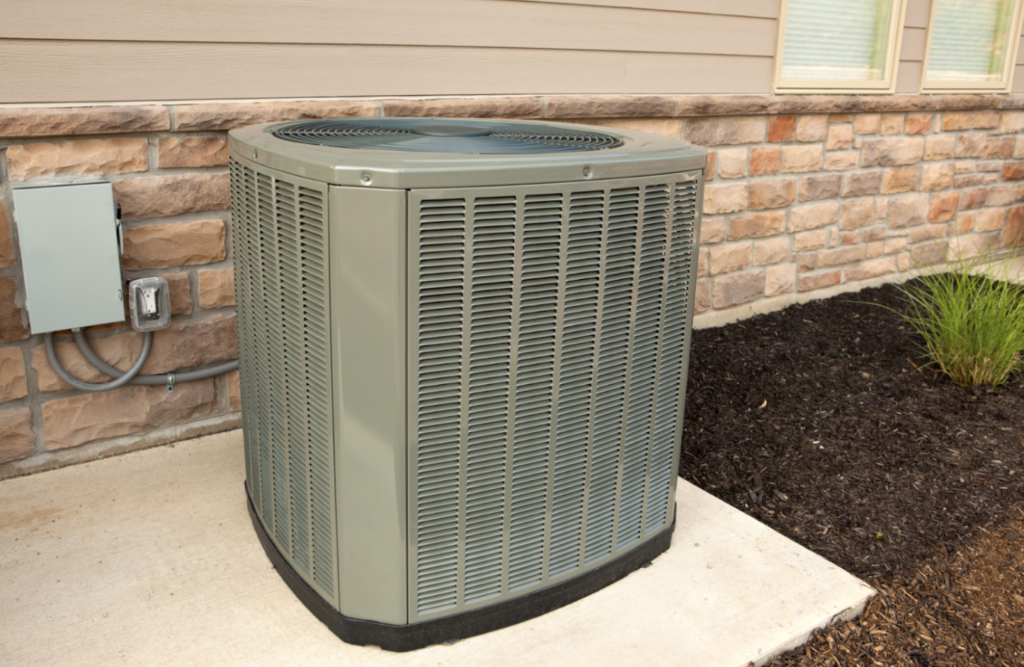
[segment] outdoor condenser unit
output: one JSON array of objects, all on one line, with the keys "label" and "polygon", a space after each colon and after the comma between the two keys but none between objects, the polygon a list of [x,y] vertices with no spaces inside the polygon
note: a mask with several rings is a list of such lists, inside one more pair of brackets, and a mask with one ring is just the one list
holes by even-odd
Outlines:
[{"label": "outdoor condenser unit", "polygon": [[370,118],[290,122],[248,127],[230,132],[230,171],[247,487],[254,526],[271,561],[306,606],[345,641],[401,651],[497,629],[560,607],[626,575],[668,548],[675,521],[674,498],[694,291],[705,151],[684,142],[638,132],[542,122]]}]

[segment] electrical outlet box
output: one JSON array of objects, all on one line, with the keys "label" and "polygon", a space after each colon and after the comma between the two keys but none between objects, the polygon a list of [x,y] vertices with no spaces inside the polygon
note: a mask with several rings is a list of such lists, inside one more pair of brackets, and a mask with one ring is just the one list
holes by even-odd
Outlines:
[{"label": "electrical outlet box", "polygon": [[125,315],[118,247],[118,230],[111,184],[107,182],[22,187],[13,190],[14,214],[17,225],[26,294],[26,305],[33,334],[124,321]]}]

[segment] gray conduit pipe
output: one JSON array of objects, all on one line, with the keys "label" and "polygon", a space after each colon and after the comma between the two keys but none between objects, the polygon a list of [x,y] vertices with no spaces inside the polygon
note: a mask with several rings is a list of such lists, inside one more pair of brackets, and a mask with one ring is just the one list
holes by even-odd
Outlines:
[{"label": "gray conduit pipe", "polygon": [[[231,360],[208,368],[156,375],[136,375],[129,380],[131,384],[146,385],[163,385],[172,386],[176,383],[204,379],[238,369],[239,364],[238,360]],[[73,332],[76,343],[81,353],[92,365],[105,374],[113,378],[123,378],[125,373],[110,365],[99,357],[92,348],[83,332],[79,329]],[[146,336],[152,336],[147,331]]]},{"label": "gray conduit pipe", "polygon": [[81,381],[72,377],[60,363],[56,355],[52,332],[47,332],[44,337],[46,353],[50,364],[54,370],[63,381],[73,387],[84,391],[97,392],[110,390],[126,385],[136,377],[148,357],[152,343],[152,332],[146,332],[143,343],[143,348],[137,361],[128,371],[123,373],[119,372],[117,379],[107,383],[94,384]]}]

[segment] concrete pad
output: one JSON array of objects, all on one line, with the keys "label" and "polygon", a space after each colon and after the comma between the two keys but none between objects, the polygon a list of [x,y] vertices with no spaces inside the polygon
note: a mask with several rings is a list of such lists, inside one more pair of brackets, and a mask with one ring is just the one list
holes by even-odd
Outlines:
[{"label": "concrete pad", "polygon": [[815,627],[858,614],[873,591],[856,578],[682,480],[676,498],[679,517],[672,547],[650,566],[589,597],[531,621],[454,644],[401,654],[343,644],[301,605],[271,567],[258,542],[246,511],[241,431],[234,431],[108,459],[0,482],[0,664],[22,667],[65,665],[304,665],[388,666],[535,665],[679,665],[741,667],[801,643]]}]

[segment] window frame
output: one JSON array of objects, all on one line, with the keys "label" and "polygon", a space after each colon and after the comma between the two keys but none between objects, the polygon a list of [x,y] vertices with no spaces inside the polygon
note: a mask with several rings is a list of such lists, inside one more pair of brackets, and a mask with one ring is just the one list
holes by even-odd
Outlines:
[{"label": "window frame", "polygon": [[929,84],[928,79],[928,70],[935,20],[938,8],[938,1],[932,0],[930,10],[924,58],[922,65],[919,92],[923,94],[948,93],[976,93],[980,92],[999,93],[1010,93],[1012,88],[1018,50],[1022,37],[1024,17],[1024,2],[1020,0],[1009,0],[1015,4],[1009,25],[1014,26],[1012,43],[1009,47],[1009,55],[1002,74],[1003,80],[991,82],[964,82],[948,81]]},{"label": "window frame", "polygon": [[785,44],[786,22],[788,11],[788,0],[781,0],[779,18],[777,24],[777,39],[773,83],[773,92],[777,94],[820,94],[824,93],[855,94],[891,94],[895,92],[900,49],[902,41],[906,10],[908,0],[893,0],[887,37],[884,73],[883,78],[877,81],[831,80],[782,80],[782,68]]}]

